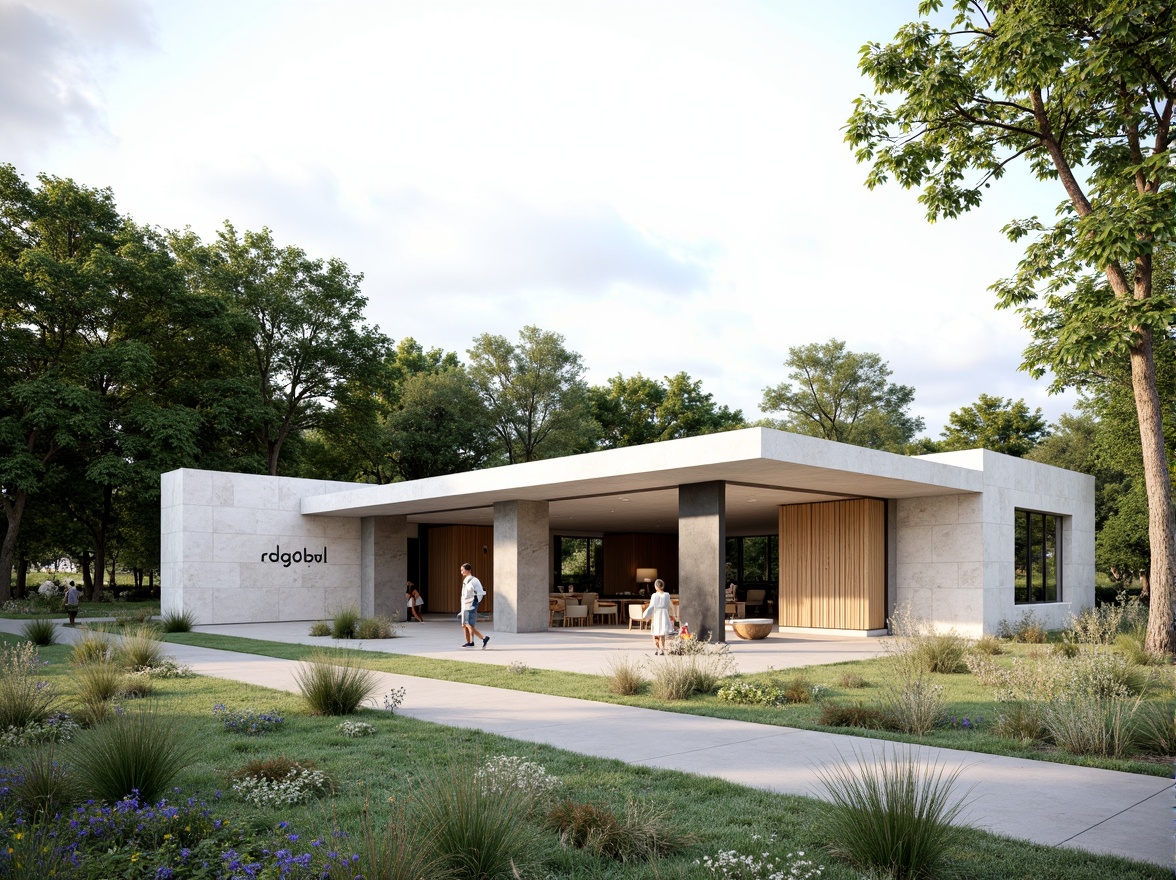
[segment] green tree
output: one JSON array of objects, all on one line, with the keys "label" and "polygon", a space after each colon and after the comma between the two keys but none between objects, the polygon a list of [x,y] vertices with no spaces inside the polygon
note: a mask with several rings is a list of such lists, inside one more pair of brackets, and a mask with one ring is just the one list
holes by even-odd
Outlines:
[{"label": "green tree", "polygon": [[595,430],[588,410],[587,390],[581,356],[565,347],[563,335],[529,325],[521,329],[517,346],[500,335],[480,334],[468,351],[470,358],[469,374],[491,416],[505,457],[510,464],[560,456],[587,449]]},{"label": "green tree", "polygon": [[1035,218],[1009,223],[1005,231],[1013,241],[1031,239],[1015,276],[995,285],[1001,307],[1018,308],[1034,338],[1023,365],[1037,377],[1053,369],[1058,385],[1081,384],[1084,374],[1115,362],[1129,364],[1148,503],[1152,593],[1147,646],[1155,654],[1173,651],[1173,600],[1176,596],[1176,530],[1154,351],[1154,337],[1173,321],[1173,292],[1155,287],[1153,256],[1176,240],[1176,167],[1169,154],[1176,85],[1176,30],[1171,3],[1124,0],[1070,0],[1064,3],[1029,3],[1018,0],[955,0],[953,21],[944,28],[933,22],[943,3],[926,0],[919,5],[920,20],[902,27],[891,44],[864,46],[860,66],[880,95],[898,95],[898,106],[860,96],[849,122],[847,140],[856,148],[858,160],[873,165],[866,182],[872,188],[893,177],[904,187],[919,189],[930,220],[956,216],[980,204],[985,189],[1020,159],[1039,180],[1058,182],[1066,196],[1052,225]]},{"label": "green tree", "polygon": [[386,424],[387,445],[399,479],[410,480],[456,473],[481,468],[490,463],[497,445],[494,423],[476,387],[463,368],[459,366],[435,372],[422,372],[409,376],[401,387],[400,407],[388,416]]},{"label": "green tree", "polygon": [[605,385],[590,387],[588,393],[591,414],[600,429],[598,444],[600,448],[617,448],[734,429],[744,426],[743,412],[716,405],[711,394],[702,391],[701,380],[694,380],[684,371],[661,382],[639,374],[626,378],[619,374],[609,379]]},{"label": "green tree", "polygon": [[878,354],[848,352],[844,342],[832,338],[829,342],[790,347],[785,366],[790,368],[789,381],[765,389],[761,407],[766,413],[781,412],[786,416],[768,423],[785,430],[850,444],[900,452],[924,426],[923,418],[908,414],[915,395],[913,387],[890,383],[891,370]]},{"label": "green tree", "polygon": [[193,288],[225,300],[242,319],[240,377],[248,376],[253,391],[251,403],[238,414],[253,433],[264,455],[266,473],[278,474],[284,445],[302,432],[321,428],[329,412],[343,394],[349,382],[374,385],[391,342],[363,320],[363,310],[367,303],[359,288],[362,276],[351,273],[343,261],[314,259],[295,246],[278,247],[268,229],[240,234],[227,222],[214,243],[206,246],[191,232],[173,235],[172,244]]},{"label": "green tree", "polygon": [[981,448],[1023,458],[1048,432],[1048,426],[1040,408],[1031,412],[1023,399],[1015,401],[981,393],[976,403],[953,411],[949,416],[948,424],[941,434],[943,440],[940,448],[945,451]]},{"label": "green tree", "polygon": [[0,596],[9,596],[11,571],[24,513],[31,500],[63,506],[65,499],[78,501],[93,540],[90,548],[100,570],[106,561],[107,536],[114,527],[114,496],[121,491],[157,487],[160,470],[193,460],[199,415],[167,397],[168,372],[159,369],[160,361],[185,348],[184,289],[160,235],[118,215],[111,191],[86,188],[68,180],[42,175],[36,188],[28,186],[9,165],[0,168],[0,489],[6,520],[5,540],[0,551]]}]

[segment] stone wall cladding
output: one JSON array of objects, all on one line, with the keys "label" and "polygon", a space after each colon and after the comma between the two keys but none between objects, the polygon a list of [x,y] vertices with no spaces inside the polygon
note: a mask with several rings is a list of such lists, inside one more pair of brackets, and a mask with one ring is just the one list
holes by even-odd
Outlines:
[{"label": "stone wall cladding", "polygon": [[[360,604],[360,524],[357,518],[302,516],[301,498],[352,487],[346,483],[183,469],[163,475],[161,517],[161,604],[163,612],[190,611],[201,624],[316,619],[327,617],[338,607]],[[267,555],[276,553],[321,555],[325,546],[328,561],[271,562]]]}]

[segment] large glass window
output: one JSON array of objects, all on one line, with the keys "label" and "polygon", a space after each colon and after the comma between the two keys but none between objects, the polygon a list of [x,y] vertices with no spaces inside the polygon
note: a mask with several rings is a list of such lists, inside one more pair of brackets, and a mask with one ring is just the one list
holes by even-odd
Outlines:
[{"label": "large glass window", "polygon": [[601,591],[603,586],[603,539],[598,537],[576,537],[560,536],[555,577],[555,584],[572,585],[584,591]]},{"label": "large glass window", "polygon": [[765,536],[731,537],[726,540],[726,579],[728,583],[733,582],[741,586],[749,585],[769,585],[774,586],[778,583],[779,573],[778,535]]},{"label": "large glass window", "polygon": [[1025,604],[1060,601],[1061,596],[1061,516],[1018,509],[1015,514],[1015,603]]}]

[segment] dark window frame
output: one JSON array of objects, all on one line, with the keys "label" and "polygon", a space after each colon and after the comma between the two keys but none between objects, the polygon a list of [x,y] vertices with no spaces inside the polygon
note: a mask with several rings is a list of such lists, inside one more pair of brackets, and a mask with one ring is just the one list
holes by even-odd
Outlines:
[{"label": "dark window frame", "polygon": [[1063,601],[1063,558],[1062,554],[1063,516],[1053,513],[1016,508],[1014,526],[1014,600],[1016,605],[1053,604]]}]

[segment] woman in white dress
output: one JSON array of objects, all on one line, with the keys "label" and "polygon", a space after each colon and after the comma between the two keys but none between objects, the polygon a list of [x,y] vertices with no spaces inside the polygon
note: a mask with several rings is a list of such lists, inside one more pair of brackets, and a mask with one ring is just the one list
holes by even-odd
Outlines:
[{"label": "woman in white dress", "polygon": [[664,580],[658,579],[654,583],[655,591],[648,606],[642,616],[650,619],[650,625],[655,647],[654,655],[665,655],[665,639],[671,632],[672,624],[670,612],[671,604],[671,596],[665,592]]}]

